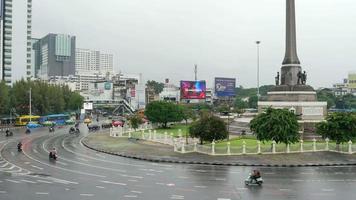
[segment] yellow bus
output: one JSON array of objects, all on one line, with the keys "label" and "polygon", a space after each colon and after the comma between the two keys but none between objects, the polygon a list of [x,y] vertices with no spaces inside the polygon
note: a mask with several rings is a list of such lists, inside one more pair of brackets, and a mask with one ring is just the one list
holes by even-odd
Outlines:
[{"label": "yellow bus", "polygon": [[40,116],[36,116],[32,115],[33,116],[27,115],[23,115],[18,117],[17,116],[15,123],[16,126],[26,126],[29,121],[30,123],[30,121],[35,123],[39,123],[38,122],[40,118]]}]

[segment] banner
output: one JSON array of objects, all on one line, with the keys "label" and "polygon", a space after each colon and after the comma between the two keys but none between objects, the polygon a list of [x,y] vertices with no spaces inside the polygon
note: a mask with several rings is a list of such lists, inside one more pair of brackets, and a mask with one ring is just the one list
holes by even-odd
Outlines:
[{"label": "banner", "polygon": [[236,85],[236,79],[234,78],[215,78],[215,90],[216,96],[221,97],[232,97],[236,96],[236,89],[235,91]]}]

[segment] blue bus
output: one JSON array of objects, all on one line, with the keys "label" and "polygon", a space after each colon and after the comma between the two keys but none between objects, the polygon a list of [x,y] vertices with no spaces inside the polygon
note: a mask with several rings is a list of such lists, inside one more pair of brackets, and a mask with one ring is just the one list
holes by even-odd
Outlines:
[{"label": "blue bus", "polygon": [[65,125],[67,120],[71,119],[70,118],[70,116],[66,114],[54,114],[52,115],[42,116],[39,121],[41,124],[51,122],[56,124],[57,125]]}]

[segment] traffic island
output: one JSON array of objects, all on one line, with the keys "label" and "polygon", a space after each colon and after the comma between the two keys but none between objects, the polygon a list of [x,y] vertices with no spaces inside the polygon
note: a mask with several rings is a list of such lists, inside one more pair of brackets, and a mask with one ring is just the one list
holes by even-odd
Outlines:
[{"label": "traffic island", "polygon": [[172,146],[156,143],[138,139],[118,138],[110,137],[109,134],[96,133],[83,138],[82,143],[85,146],[96,151],[124,157],[155,162],[160,162],[192,164],[217,165],[236,166],[248,166],[271,167],[296,167],[319,166],[339,166],[356,165],[356,155],[350,155],[331,152],[296,153],[284,154],[252,155],[228,156],[214,156],[197,153],[193,153],[183,154],[174,152]]}]

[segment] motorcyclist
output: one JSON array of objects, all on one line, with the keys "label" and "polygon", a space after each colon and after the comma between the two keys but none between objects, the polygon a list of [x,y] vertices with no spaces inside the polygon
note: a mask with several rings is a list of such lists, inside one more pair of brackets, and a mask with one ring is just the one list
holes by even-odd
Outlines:
[{"label": "motorcyclist", "polygon": [[56,158],[57,156],[57,151],[55,147],[52,147],[54,148],[50,151],[50,155],[52,158]]},{"label": "motorcyclist", "polygon": [[260,172],[257,170],[253,170],[252,174],[251,175],[251,179],[256,181],[257,183],[257,179],[261,177]]},{"label": "motorcyclist", "polygon": [[22,151],[22,145],[21,140],[17,145],[18,151]]},{"label": "motorcyclist", "polygon": [[28,133],[31,133],[30,127],[29,129],[27,126],[26,133],[30,134]]}]

